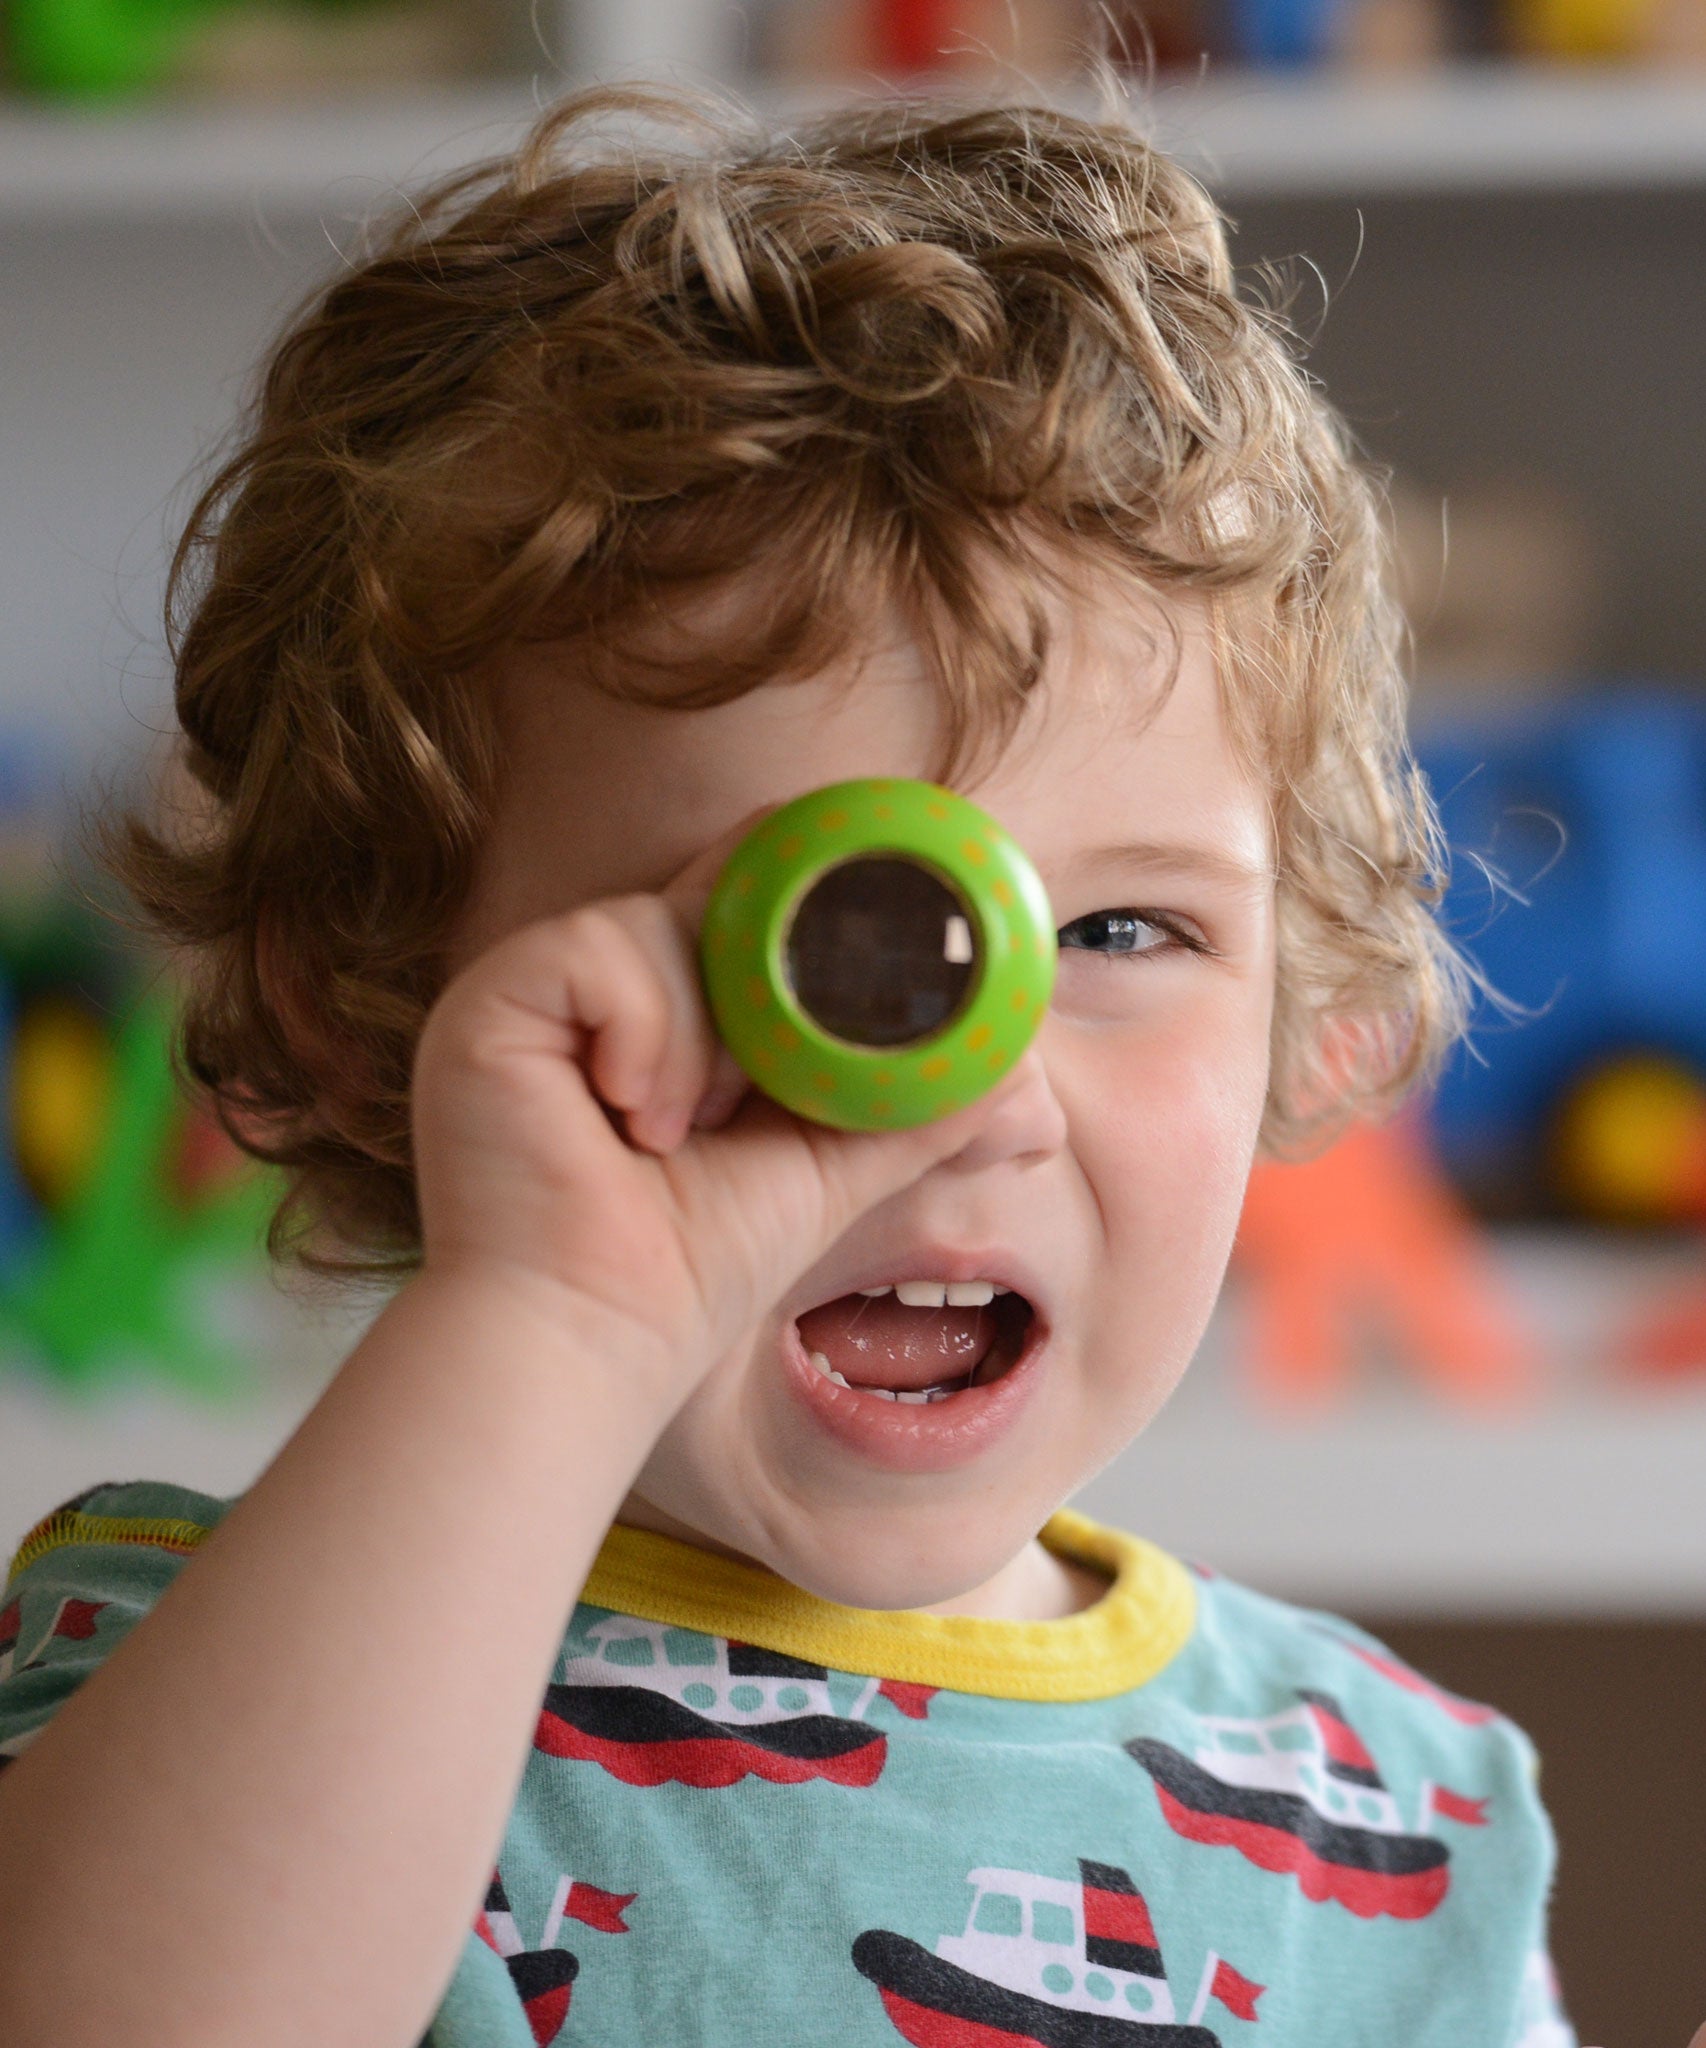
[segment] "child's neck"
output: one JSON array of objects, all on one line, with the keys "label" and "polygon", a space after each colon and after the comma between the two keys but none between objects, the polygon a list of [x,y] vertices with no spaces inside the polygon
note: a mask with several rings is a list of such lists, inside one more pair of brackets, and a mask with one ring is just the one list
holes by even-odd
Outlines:
[{"label": "child's neck", "polygon": [[[1034,1539],[990,1579],[964,1593],[917,1610],[938,1615],[964,1615],[1001,1620],[1060,1620],[1094,1605],[1108,1590],[1108,1580],[1083,1566],[1056,1556]],[[679,1522],[651,1504],[630,1493],[617,1518],[624,1525],[648,1530],[763,1570],[742,1553]]]}]

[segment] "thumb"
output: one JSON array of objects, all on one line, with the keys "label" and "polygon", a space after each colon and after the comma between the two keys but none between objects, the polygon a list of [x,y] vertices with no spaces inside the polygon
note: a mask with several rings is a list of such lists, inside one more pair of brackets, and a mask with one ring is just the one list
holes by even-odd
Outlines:
[{"label": "thumb", "polygon": [[[781,807],[773,802],[756,807],[706,846],[657,892],[676,917],[690,948],[696,955],[706,907],[724,867],[737,847],[760,822]],[[719,1044],[714,1054],[710,1076],[691,1117],[693,1128],[715,1129],[726,1123],[747,1091],[750,1080],[726,1047]]]}]

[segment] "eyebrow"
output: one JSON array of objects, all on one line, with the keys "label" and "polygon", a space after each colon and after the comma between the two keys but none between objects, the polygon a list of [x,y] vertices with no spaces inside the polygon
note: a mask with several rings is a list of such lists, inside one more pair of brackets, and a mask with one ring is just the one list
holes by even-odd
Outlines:
[{"label": "eyebrow", "polygon": [[1093,848],[1064,863],[1060,871],[1063,879],[1076,879],[1094,870],[1116,867],[1204,880],[1223,887],[1250,890],[1270,884],[1275,876],[1269,863],[1253,863],[1210,847],[1145,841]]}]

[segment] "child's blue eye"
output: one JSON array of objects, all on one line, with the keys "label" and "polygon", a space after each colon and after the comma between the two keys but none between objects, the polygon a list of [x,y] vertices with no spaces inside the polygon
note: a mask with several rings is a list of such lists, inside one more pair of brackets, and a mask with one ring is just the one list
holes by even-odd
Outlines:
[{"label": "child's blue eye", "polygon": [[1199,951],[1201,943],[1173,921],[1154,913],[1125,909],[1092,912],[1071,922],[1058,932],[1058,945],[1110,955],[1132,955],[1158,951],[1174,943]]}]

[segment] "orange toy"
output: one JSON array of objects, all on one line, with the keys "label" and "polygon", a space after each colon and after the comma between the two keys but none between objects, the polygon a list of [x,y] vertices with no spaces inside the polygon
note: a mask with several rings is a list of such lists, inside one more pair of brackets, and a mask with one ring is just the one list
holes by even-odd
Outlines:
[{"label": "orange toy", "polygon": [[1420,1376],[1456,1402],[1488,1408],[1511,1405],[1534,1392],[1537,1348],[1475,1228],[1434,1164],[1419,1120],[1410,1116],[1381,1126],[1357,1125],[1319,1158],[1298,1164],[1257,1163],[1237,1239],[1239,1268],[1250,1291],[1252,1316],[1251,1365],[1259,1392],[1278,1406],[1320,1407],[1344,1390],[1354,1376],[1359,1328],[1374,1323]]},{"label": "orange toy", "polygon": [[1640,1377],[1656,1380],[1706,1376],[1706,1282],[1694,1289],[1683,1292],[1638,1324],[1631,1335],[1628,1347],[1629,1368]]}]

